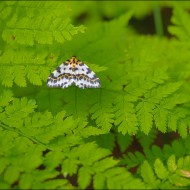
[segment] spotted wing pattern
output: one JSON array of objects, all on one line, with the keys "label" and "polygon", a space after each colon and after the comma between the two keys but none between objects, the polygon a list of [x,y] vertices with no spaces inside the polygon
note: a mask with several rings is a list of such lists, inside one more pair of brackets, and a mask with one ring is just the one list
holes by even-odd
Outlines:
[{"label": "spotted wing pattern", "polygon": [[66,88],[72,85],[75,85],[80,88],[99,88],[100,86],[100,81],[99,79],[93,71],[86,65],[82,62],[76,59],[76,57],[72,57],[71,59],[66,61],[59,66],[48,78],[47,82],[47,86],[51,87],[55,87]]}]

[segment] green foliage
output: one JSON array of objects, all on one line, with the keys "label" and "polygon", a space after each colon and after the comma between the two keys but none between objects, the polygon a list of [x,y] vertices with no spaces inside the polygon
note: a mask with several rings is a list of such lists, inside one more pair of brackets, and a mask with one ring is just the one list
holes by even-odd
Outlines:
[{"label": "green foliage", "polygon": [[[5,2],[1,2],[1,25],[5,26],[1,30],[1,34],[2,38],[1,40],[3,51],[0,57],[0,61],[2,65],[0,72],[2,73],[1,77],[2,84],[8,87],[12,86],[14,81],[18,86],[26,87],[26,77],[33,85],[42,85],[42,81],[45,81],[48,74],[50,70],[46,66],[47,62],[51,63],[53,59],[50,55],[51,55],[53,49],[60,46],[58,44],[64,44],[66,40],[71,40],[72,36],[80,32],[84,32],[84,26],[75,27],[71,24],[71,20],[69,18],[69,9],[67,4],[60,2],[56,3],[52,2],[47,3],[45,2],[22,2],[11,2],[13,3]],[[49,47],[49,52],[45,51]]]},{"label": "green foliage", "polygon": [[[7,189],[147,189],[177,189],[190,187],[190,156],[190,138],[189,133],[190,117],[190,90],[189,83],[190,75],[189,52],[190,16],[184,8],[189,8],[188,4],[180,7],[178,3],[148,2],[147,5],[144,1],[140,11],[134,2],[85,2],[80,2],[10,1],[1,1],[0,6],[0,138],[0,189]],[[102,87],[98,89],[80,89],[74,86],[64,89],[48,88],[45,83],[51,72],[62,62],[74,55],[81,59],[99,76]],[[169,32],[175,36],[171,38],[137,34],[131,26],[130,19],[141,18],[153,11],[155,6],[170,6],[173,11],[171,20],[172,25],[168,27]],[[88,17],[84,20],[85,26],[81,25],[82,17]]]},{"label": "green foliage", "polygon": [[148,186],[148,188],[161,189],[174,189],[190,185],[190,174],[189,170],[190,158],[189,156],[179,158],[176,163],[176,159],[175,155],[171,155],[165,164],[158,158],[157,158],[152,166],[146,161],[142,164],[141,169],[141,175],[145,182]]}]

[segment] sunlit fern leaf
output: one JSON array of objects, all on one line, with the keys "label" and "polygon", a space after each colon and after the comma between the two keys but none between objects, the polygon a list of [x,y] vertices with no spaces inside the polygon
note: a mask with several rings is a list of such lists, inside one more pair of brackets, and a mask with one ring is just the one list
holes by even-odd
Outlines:
[{"label": "sunlit fern leaf", "polygon": [[118,131],[122,133],[124,136],[126,133],[131,134],[135,134],[138,128],[137,129],[138,122],[137,124],[137,120],[133,103],[128,102],[127,97],[120,95],[115,100],[115,117],[116,117],[115,121],[115,125],[118,126]]}]

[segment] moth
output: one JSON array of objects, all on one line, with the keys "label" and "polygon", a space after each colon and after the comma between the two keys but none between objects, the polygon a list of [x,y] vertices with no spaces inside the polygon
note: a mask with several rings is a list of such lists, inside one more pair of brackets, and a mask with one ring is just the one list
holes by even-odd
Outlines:
[{"label": "moth", "polygon": [[72,85],[76,85],[78,87],[83,89],[86,88],[98,88],[102,85],[100,85],[100,80],[92,70],[85,64],[81,61],[76,58],[76,56],[73,56],[71,59],[67,60],[60,65],[60,66],[56,68],[56,70],[51,73],[47,80],[47,86],[50,87],[55,87],[66,88]]}]

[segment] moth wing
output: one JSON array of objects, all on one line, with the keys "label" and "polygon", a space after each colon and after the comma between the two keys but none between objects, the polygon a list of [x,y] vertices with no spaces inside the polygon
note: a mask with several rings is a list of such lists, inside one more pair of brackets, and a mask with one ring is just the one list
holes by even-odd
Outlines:
[{"label": "moth wing", "polygon": [[100,85],[100,80],[97,76],[87,65],[82,62],[81,62],[77,64],[76,76],[75,85],[80,88],[98,88],[102,85]]},{"label": "moth wing", "polygon": [[75,75],[71,68],[70,64],[68,62],[64,62],[51,73],[47,80],[47,86],[50,87],[57,87],[66,88],[70,86],[75,83],[74,80],[75,77],[73,76]]}]

